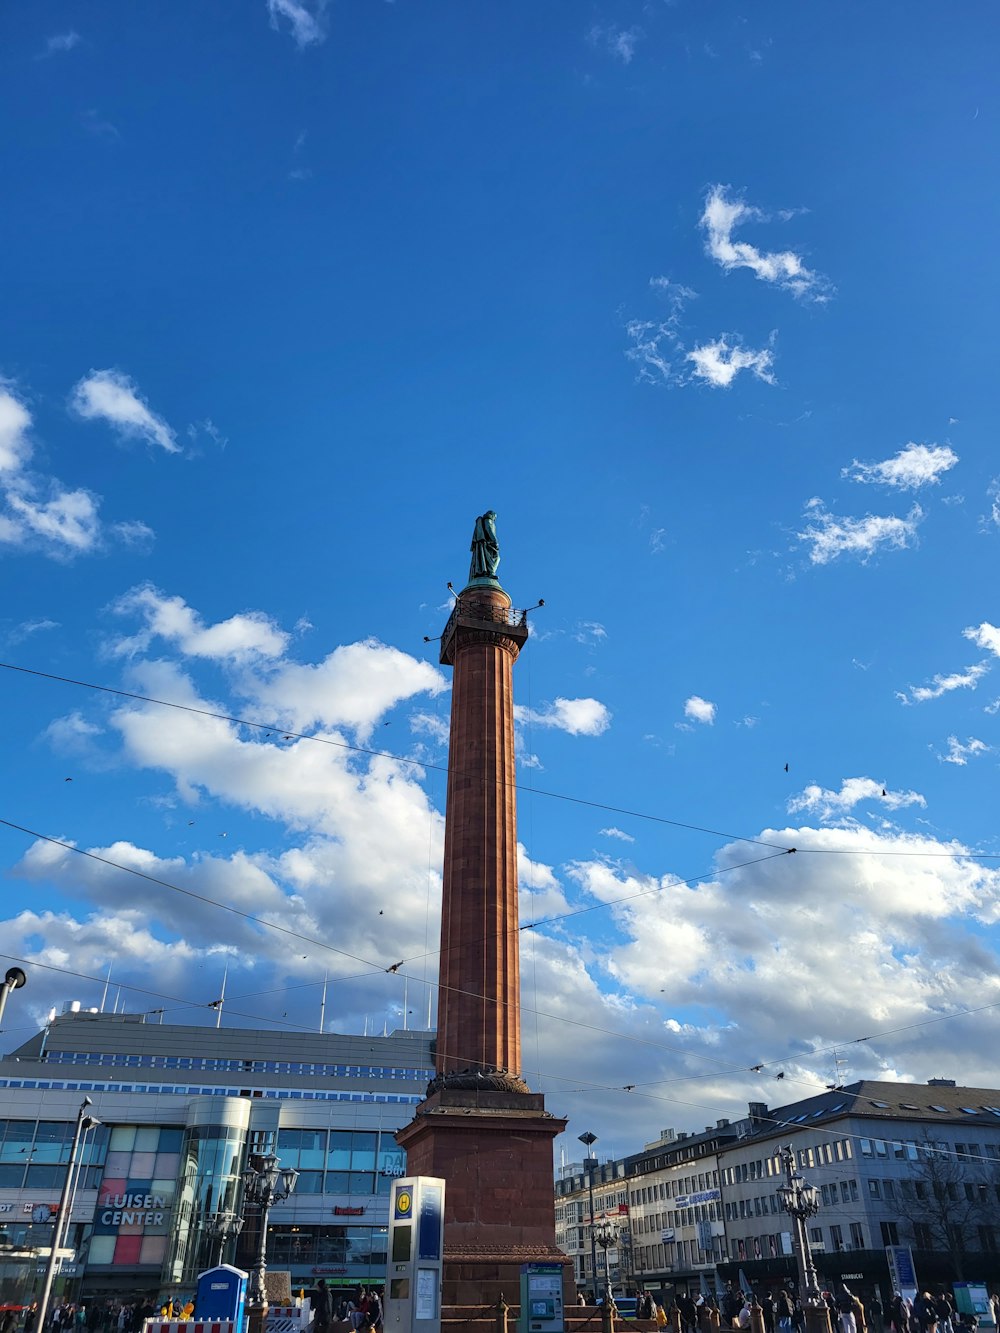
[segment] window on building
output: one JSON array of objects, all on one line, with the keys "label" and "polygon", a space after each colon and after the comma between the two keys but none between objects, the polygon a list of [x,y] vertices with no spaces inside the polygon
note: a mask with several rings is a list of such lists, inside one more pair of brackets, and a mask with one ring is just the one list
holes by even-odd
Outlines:
[{"label": "window on building", "polygon": [[853,1221],[850,1225],[850,1240],[851,1248],[856,1250],[865,1248],[865,1241],[863,1228],[861,1224]]},{"label": "window on building", "polygon": [[867,1157],[873,1156],[872,1140],[865,1138],[861,1138],[859,1141],[859,1146],[862,1156]]},{"label": "window on building", "polygon": [[890,1179],[883,1180],[883,1187],[884,1197],[888,1200],[895,1200],[895,1187],[894,1182]]},{"label": "window on building", "polygon": [[834,1225],[830,1227],[830,1234],[831,1248],[835,1251],[842,1251],[844,1248],[842,1230],[839,1225]]},{"label": "window on building", "polygon": [[880,1223],[882,1246],[898,1246],[899,1242],[898,1234],[898,1224],[893,1221],[883,1221]]},{"label": "window on building", "polygon": [[869,1193],[871,1198],[876,1199],[882,1199],[880,1180],[871,1178],[868,1181]]}]

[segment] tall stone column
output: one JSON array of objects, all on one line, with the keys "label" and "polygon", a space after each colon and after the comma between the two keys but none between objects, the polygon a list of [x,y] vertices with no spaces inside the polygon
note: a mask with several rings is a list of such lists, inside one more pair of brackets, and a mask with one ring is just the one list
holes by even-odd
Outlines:
[{"label": "tall stone column", "polygon": [[437,1068],[439,1075],[469,1072],[520,1074],[520,1018],[516,804],[512,667],[528,634],[525,613],[512,612],[510,597],[499,587],[469,587],[459,597],[442,638],[441,662],[454,667],[449,755],[439,977]]},{"label": "tall stone column", "polygon": [[496,576],[495,514],[477,519],[470,581],[457,599],[441,640],[441,662],[454,668],[444,861],[436,1075],[412,1121],[395,1135],[407,1153],[407,1173],[442,1177],[446,1181],[443,1302],[451,1307],[493,1305],[501,1295],[516,1301],[522,1263],[562,1263],[567,1299],[573,1286],[569,1260],[555,1245],[552,1141],[567,1123],[546,1111],[542,1095],[531,1093],[521,1076],[516,804],[512,669],[528,634],[526,613],[514,611]]}]

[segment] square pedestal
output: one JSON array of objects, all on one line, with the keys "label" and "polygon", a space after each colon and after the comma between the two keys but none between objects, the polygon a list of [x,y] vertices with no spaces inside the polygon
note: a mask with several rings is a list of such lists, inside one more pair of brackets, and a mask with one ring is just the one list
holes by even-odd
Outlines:
[{"label": "square pedestal", "polygon": [[519,1302],[520,1267],[525,1263],[560,1263],[564,1265],[564,1302],[573,1298],[571,1260],[555,1245],[553,1141],[567,1123],[545,1111],[541,1094],[494,1091],[445,1090],[433,1094],[417,1108],[414,1119],[396,1134],[397,1141],[406,1150],[408,1174],[441,1177],[446,1181],[445,1204],[443,1305],[492,1306],[502,1294],[510,1305]]}]

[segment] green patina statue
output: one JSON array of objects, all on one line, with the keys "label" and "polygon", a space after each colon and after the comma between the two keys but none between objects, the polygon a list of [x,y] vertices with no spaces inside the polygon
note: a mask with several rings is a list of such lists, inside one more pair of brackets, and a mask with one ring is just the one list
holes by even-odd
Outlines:
[{"label": "green patina statue", "polygon": [[476,519],[474,532],[471,545],[470,583],[479,580],[496,580],[500,560],[499,547],[496,532],[496,513],[492,509]]}]

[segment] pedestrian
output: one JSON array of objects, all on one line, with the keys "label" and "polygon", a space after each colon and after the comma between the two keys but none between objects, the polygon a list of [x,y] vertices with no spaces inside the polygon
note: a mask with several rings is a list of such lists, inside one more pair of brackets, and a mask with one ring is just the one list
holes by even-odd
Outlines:
[{"label": "pedestrian", "polygon": [[316,1333],[326,1333],[331,1321],[332,1311],[332,1304],[331,1295],[324,1278],[320,1277],[317,1283],[315,1298],[313,1302],[314,1320]]},{"label": "pedestrian", "polygon": [[577,1296],[577,1305],[583,1307],[581,1306],[586,1306],[587,1302],[584,1292],[580,1291]]},{"label": "pedestrian", "polygon": [[780,1288],[772,1303],[775,1322],[780,1333],[791,1333],[795,1308],[793,1299],[786,1288]]},{"label": "pedestrian", "polygon": [[888,1308],[889,1329],[891,1333],[909,1333],[909,1310],[900,1292],[893,1292]]},{"label": "pedestrian", "polygon": [[939,1333],[953,1333],[953,1320],[954,1310],[946,1291],[942,1290],[935,1301],[935,1308],[938,1319]]},{"label": "pedestrian", "polygon": [[929,1292],[924,1292],[919,1294],[913,1303],[912,1316],[920,1333],[936,1333],[938,1316],[936,1302]]}]

